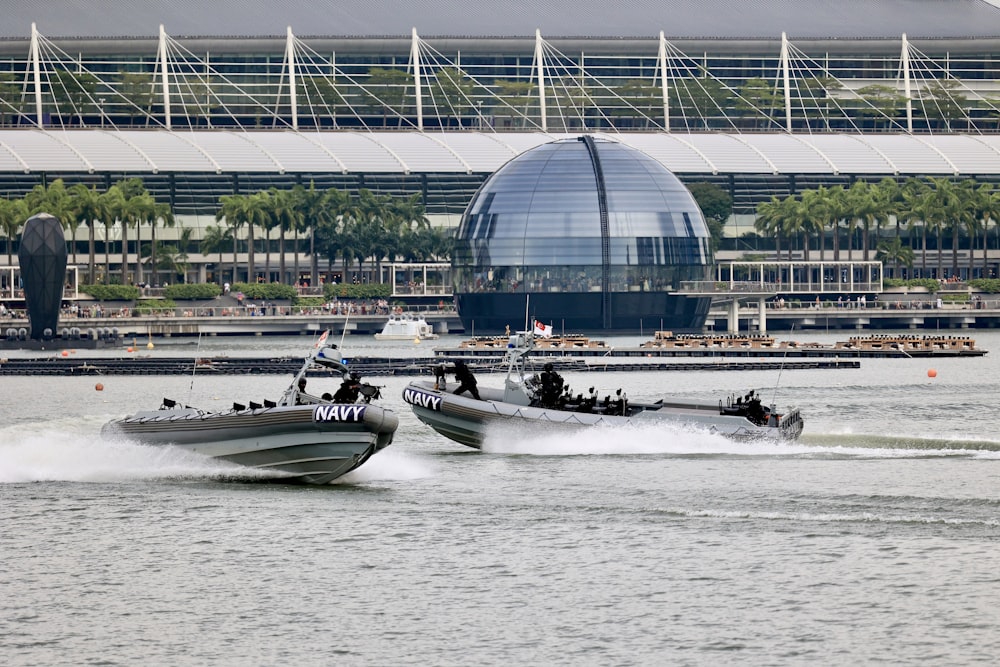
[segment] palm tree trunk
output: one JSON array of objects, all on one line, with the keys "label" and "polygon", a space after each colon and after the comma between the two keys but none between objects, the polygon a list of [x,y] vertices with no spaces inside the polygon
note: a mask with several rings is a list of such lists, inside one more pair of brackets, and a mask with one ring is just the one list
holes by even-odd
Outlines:
[{"label": "palm tree trunk", "polygon": [[952,240],[953,244],[952,253],[952,267],[953,275],[958,275],[959,271],[958,262],[959,229],[957,221],[953,227],[953,233]]},{"label": "palm tree trunk", "polygon": [[108,284],[110,280],[110,249],[109,245],[110,233],[110,225],[105,222],[105,234],[104,245],[105,263],[104,280],[105,284]]},{"label": "palm tree trunk", "polygon": [[121,223],[122,232],[121,237],[122,249],[121,280],[121,284],[125,285],[129,284],[127,276],[128,272],[127,253],[128,255],[128,243],[127,222],[123,220]]},{"label": "palm tree trunk", "polygon": [[921,268],[922,278],[926,278],[927,266],[926,267],[927,257],[927,228],[926,224],[921,225],[922,233],[922,251]]},{"label": "palm tree trunk", "polygon": [[310,227],[310,251],[311,286],[318,286],[318,258],[315,252],[315,227]]},{"label": "palm tree trunk", "polygon": [[[280,276],[279,283],[285,284],[287,279],[286,264],[286,250],[285,246],[286,242],[286,237],[285,228],[281,226],[279,240],[279,266]],[[297,278],[293,283],[297,284]]]},{"label": "palm tree trunk", "polygon": [[838,262],[840,261],[840,248],[839,225],[839,220],[835,220],[833,226],[833,261]]},{"label": "palm tree trunk", "polygon": [[234,228],[232,238],[233,243],[232,262],[232,282],[234,285],[237,281],[237,258],[238,252],[237,239]]},{"label": "palm tree trunk", "polygon": [[265,269],[264,273],[265,277],[264,283],[271,283],[270,268],[270,261],[271,257],[270,248],[270,229],[265,229],[264,249],[265,251]]},{"label": "palm tree trunk", "polygon": [[89,225],[88,238],[89,264],[88,268],[89,274],[88,280],[90,284],[95,284],[96,255],[95,246],[95,231],[94,227],[95,221],[92,220]]},{"label": "palm tree trunk", "polygon": [[158,276],[159,273],[156,258],[156,236],[155,234],[156,224],[154,220],[151,226],[151,282],[155,285],[159,285]]},{"label": "palm tree trunk", "polygon": [[988,264],[987,259],[988,226],[989,219],[984,220],[982,244],[982,277],[987,279],[987,268]]}]

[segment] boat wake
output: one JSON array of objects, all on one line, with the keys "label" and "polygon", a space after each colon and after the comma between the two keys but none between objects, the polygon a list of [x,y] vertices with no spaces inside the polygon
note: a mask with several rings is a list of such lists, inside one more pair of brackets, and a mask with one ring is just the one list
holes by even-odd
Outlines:
[{"label": "boat wake", "polygon": [[36,424],[0,429],[0,483],[17,483],[57,481],[103,483],[166,480],[256,481],[276,478],[274,473],[249,469],[170,447],[152,447],[121,440],[107,440],[96,434],[89,435],[53,427],[39,430]]},{"label": "boat wake", "polygon": [[407,452],[387,448],[375,454],[361,467],[334,481],[333,485],[347,485],[383,481],[404,481],[432,477],[436,471],[426,458],[420,457]]},{"label": "boat wake", "polygon": [[751,441],[734,440],[716,433],[685,426],[652,425],[613,429],[594,427],[572,431],[540,428],[536,424],[504,424],[491,428],[486,435],[482,450],[489,453],[546,456],[613,455],[659,454],[680,457],[719,456],[752,456],[831,459],[871,459],[961,457],[1000,460],[1000,442],[934,438],[895,437],[857,434],[836,434],[804,435],[795,442],[765,440]]}]

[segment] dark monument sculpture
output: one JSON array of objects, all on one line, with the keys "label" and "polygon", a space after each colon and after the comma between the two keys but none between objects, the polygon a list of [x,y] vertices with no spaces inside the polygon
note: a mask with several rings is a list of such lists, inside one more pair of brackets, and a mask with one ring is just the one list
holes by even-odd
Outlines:
[{"label": "dark monument sculpture", "polygon": [[55,336],[66,277],[67,253],[63,229],[58,219],[47,213],[39,213],[29,218],[24,225],[18,255],[27,311],[30,323],[30,338],[34,340],[50,340]]}]

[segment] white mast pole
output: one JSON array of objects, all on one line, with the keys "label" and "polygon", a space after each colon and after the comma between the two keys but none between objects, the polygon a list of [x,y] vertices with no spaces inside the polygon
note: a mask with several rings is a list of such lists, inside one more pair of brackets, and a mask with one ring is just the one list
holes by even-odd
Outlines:
[{"label": "white mast pole", "polygon": [[782,32],[781,40],[780,61],[783,74],[783,85],[785,105],[786,131],[791,132],[792,128],[791,103],[790,94],[790,71],[788,42],[786,33]]},{"label": "white mast pole", "polygon": [[666,42],[664,32],[660,30],[659,37],[659,47],[658,56],[660,72],[660,80],[662,95],[664,126],[666,132],[670,133],[670,118],[667,71],[666,66],[667,62],[666,55]]},{"label": "white mast pole", "polygon": [[904,94],[906,106],[907,131],[912,134],[912,97],[910,73],[910,65],[908,41],[906,33],[902,33],[902,45],[901,60],[903,72],[904,84]]},{"label": "white mast pole", "polygon": [[415,101],[416,105],[418,130],[423,131],[424,127],[423,120],[422,97],[421,74],[421,67],[419,47],[419,40],[415,26],[412,30],[411,51],[411,60],[413,64],[413,72],[415,92]]},{"label": "white mast pole", "polygon": [[30,52],[32,61],[35,95],[36,117],[36,124],[39,128],[43,128],[42,113],[42,97],[41,86],[40,63],[38,40],[38,33],[34,21],[31,26]]},{"label": "white mast pole", "polygon": [[296,67],[294,43],[294,37],[291,26],[287,26],[286,51],[286,59],[288,63],[289,92],[290,98],[290,107],[292,119],[292,125],[294,130],[298,130],[297,96],[296,79]]},{"label": "white mast pole", "polygon": [[161,23],[159,27],[159,41],[158,54],[160,62],[161,74],[161,83],[166,130],[172,129],[172,123],[170,101],[169,80],[168,73],[166,35],[164,27]]},{"label": "white mast pole", "polygon": [[542,40],[539,29],[536,29],[536,45],[535,49],[536,71],[540,108],[540,122],[542,131],[548,131],[547,126],[547,118],[545,92],[545,86],[543,56]]}]

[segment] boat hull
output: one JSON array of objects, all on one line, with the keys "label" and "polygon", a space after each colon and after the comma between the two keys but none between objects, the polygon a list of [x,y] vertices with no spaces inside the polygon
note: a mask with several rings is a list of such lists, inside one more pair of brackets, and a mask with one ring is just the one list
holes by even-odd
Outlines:
[{"label": "boat hull", "polygon": [[803,424],[797,409],[773,418],[774,425],[758,426],[742,416],[720,414],[719,405],[686,401],[631,404],[645,408],[629,416],[574,412],[506,403],[501,390],[480,387],[481,401],[436,390],[430,382],[418,381],[410,383],[404,391],[403,397],[419,420],[446,437],[467,446],[480,449],[488,432],[506,423],[530,424],[546,430],[603,427],[620,428],[653,425],[668,425],[697,428],[739,440],[794,440],[801,434]]},{"label": "boat hull", "polygon": [[365,404],[323,404],[215,412],[204,412],[188,408],[147,411],[108,423],[101,431],[105,437],[123,437],[153,446],[171,446],[248,467],[280,472],[279,481],[313,484],[326,484],[359,467],[373,454],[391,443],[399,422],[395,414],[378,406]]}]

